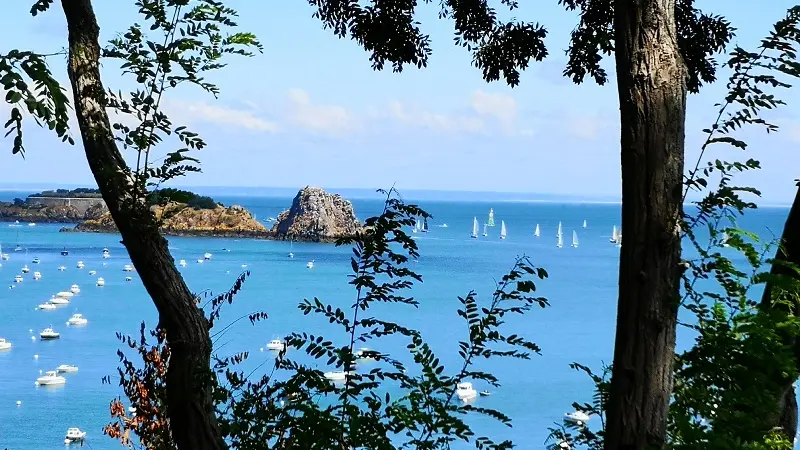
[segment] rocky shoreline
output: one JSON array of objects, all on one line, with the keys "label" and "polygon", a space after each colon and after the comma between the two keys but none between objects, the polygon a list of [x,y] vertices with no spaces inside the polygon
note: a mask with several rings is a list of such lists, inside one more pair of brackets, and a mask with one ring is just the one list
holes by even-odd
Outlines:
[{"label": "rocky shoreline", "polygon": [[[356,216],[351,202],[336,194],[330,194],[320,188],[305,186],[295,197],[290,208],[279,215],[272,228],[268,229],[261,223],[246,209],[237,205],[226,207],[220,205],[213,209],[197,209],[178,203],[171,203],[152,207],[157,218],[161,218],[163,222],[161,230],[165,236],[233,238],[275,240],[291,240],[303,242],[316,242],[331,243],[343,237],[351,236],[361,230],[362,225]],[[56,221],[51,223],[77,223],[76,227],[63,227],[60,232],[119,233],[108,211],[87,211],[87,215],[92,214],[91,218],[77,218],[75,214],[68,215],[70,220]],[[0,214],[0,220],[5,219]],[[26,219],[11,219],[21,221]]]}]

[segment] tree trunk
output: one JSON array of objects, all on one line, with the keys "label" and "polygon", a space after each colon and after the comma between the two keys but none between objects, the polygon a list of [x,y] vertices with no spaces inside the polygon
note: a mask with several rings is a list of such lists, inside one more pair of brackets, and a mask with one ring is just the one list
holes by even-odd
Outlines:
[{"label": "tree trunk", "polygon": [[681,240],[675,225],[682,216],[682,199],[686,97],[685,68],[677,44],[674,0],[617,0],[615,6],[615,52],[621,126],[622,208],[622,227],[624,238],[621,252],[616,336],[605,442],[606,450],[661,449],[665,444],[667,415],[672,387],[677,314],[679,301]]},{"label": "tree trunk", "polygon": [[61,4],[66,17],[69,35],[68,73],[74,94],[76,114],[87,159],[101,193],[119,230],[132,262],[159,312],[160,325],[164,327],[171,353],[166,380],[167,392],[167,412],[174,441],[180,450],[214,450],[226,448],[218,427],[211,398],[210,371],[211,344],[207,321],[196,305],[194,297],[180,275],[168,250],[167,242],[159,232],[157,221],[146,204],[144,188],[138,183],[116,145],[105,107],[105,91],[100,77],[99,62],[100,55],[99,28],[90,0],[62,0]]},{"label": "tree trunk", "polygon": [[[800,188],[799,188],[784,226],[780,244],[776,252],[775,260],[791,263],[800,266]],[[777,410],[780,414],[776,426],[781,427],[788,439],[793,439],[797,435],[798,419],[798,408],[795,389],[790,382],[784,389],[784,393]],[[776,287],[768,282],[762,296],[761,307],[768,308],[773,307],[773,297]],[[798,370],[800,371],[800,340],[795,336],[786,336],[787,343],[793,347]],[[775,275],[789,276],[797,278],[797,274],[788,268],[781,265],[773,264],[770,272]],[[793,311],[785,311],[789,313],[798,314],[798,304]]]}]

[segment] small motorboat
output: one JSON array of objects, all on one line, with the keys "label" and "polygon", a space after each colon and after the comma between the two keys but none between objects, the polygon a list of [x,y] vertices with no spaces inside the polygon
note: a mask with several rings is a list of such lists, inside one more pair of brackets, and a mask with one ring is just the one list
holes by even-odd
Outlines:
[{"label": "small motorboat", "polygon": [[62,272],[66,270],[66,267],[62,265],[63,266],[59,266],[58,269],[59,271],[63,271]]},{"label": "small motorboat", "polygon": [[204,259],[198,259],[197,262],[198,263],[202,264],[204,261]]},{"label": "small motorboat", "polygon": [[16,275],[14,278],[14,282],[17,283],[22,283],[23,281],[23,277],[20,275]]},{"label": "small motorboat", "polygon": [[181,259],[179,262],[179,265],[183,267],[184,267],[188,264],[187,263],[185,259]]},{"label": "small motorboat", "polygon": [[353,372],[337,371],[329,371],[331,372],[326,372],[322,375],[327,379],[333,381],[345,381],[347,376],[351,375]]},{"label": "small motorboat", "polygon": [[78,285],[77,284],[73,284],[70,288],[70,292],[73,294],[77,294],[80,293],[80,289]]},{"label": "small motorboat", "polygon": [[206,260],[210,260],[212,258],[212,254],[207,252],[203,255],[203,258]]},{"label": "small motorboat", "polygon": [[12,349],[12,343],[4,338],[0,338],[0,351]]},{"label": "small motorboat", "polygon": [[58,307],[54,304],[50,303],[45,303],[38,305],[37,309],[42,310],[54,310]]},{"label": "small motorboat", "polygon": [[99,277],[96,282],[96,285],[100,287],[104,286],[105,284],[105,280],[101,277]]},{"label": "small motorboat", "polygon": [[35,273],[34,271],[33,278],[35,280],[40,280],[42,277],[41,273],[37,271]]},{"label": "small motorboat", "polygon": [[565,413],[564,417],[564,421],[567,422],[579,425],[586,424],[590,420],[590,416],[585,413],[581,411],[575,411],[570,413]]},{"label": "small motorboat", "polygon": [[60,291],[62,292],[59,292],[54,296],[59,297],[69,299],[73,297],[74,295],[74,293],[70,291],[71,292],[64,291]]},{"label": "small motorboat", "polygon": [[89,322],[88,321],[85,317],[82,316],[82,314],[76,313],[77,314],[73,314],[67,322],[68,325],[73,325],[78,326],[85,325]]},{"label": "small motorboat", "polygon": [[64,440],[65,444],[70,444],[74,442],[78,442],[82,443],[86,436],[86,432],[81,430],[78,428],[73,427],[68,429]]},{"label": "small motorboat", "polygon": [[283,340],[279,339],[272,339],[266,346],[267,349],[272,350],[277,350],[275,351],[283,350],[286,346],[286,345]]},{"label": "small motorboat", "polygon": [[77,366],[68,364],[63,364],[59,366],[58,366],[56,370],[60,373],[73,373],[78,371],[79,369]]},{"label": "small motorboat", "polygon": [[132,277],[130,276],[126,276],[125,279],[125,281],[129,282],[132,281]]},{"label": "small motorboat", "polygon": [[96,275],[97,272],[95,270],[91,270],[87,273],[91,276]]},{"label": "small motorboat", "polygon": [[82,261],[78,261],[76,265],[77,268],[79,269],[83,269],[85,266],[83,262]]},{"label": "small motorboat", "polygon": [[21,272],[26,274],[30,272],[30,270],[27,265],[24,265],[22,269],[21,268]]},{"label": "small motorboat", "polygon": [[374,360],[377,353],[375,351],[365,347],[364,347],[356,351],[355,355],[357,359],[364,360]]},{"label": "small motorboat", "polygon": [[462,382],[457,384],[456,389],[456,393],[459,398],[463,401],[467,401],[473,399],[477,396],[477,391],[473,387],[472,383],[468,382]]},{"label": "small motorboat", "polygon": [[31,227],[36,226],[36,223],[32,222],[31,222],[27,224],[29,225],[27,226]]},{"label": "small motorboat", "polygon": [[315,261],[313,260],[311,261],[309,261],[306,265],[306,267],[310,269],[314,267],[314,263]]},{"label": "small motorboat", "polygon": [[70,300],[66,297],[56,296],[52,296],[50,300],[49,301],[50,304],[57,305],[65,305],[69,304]]},{"label": "small motorboat", "polygon": [[40,332],[40,339],[45,340],[53,340],[58,339],[60,338],[60,334],[52,329],[53,328],[49,327]]},{"label": "small motorboat", "polygon": [[58,375],[58,371],[47,371],[44,375],[37,378],[36,383],[38,385],[51,386],[58,385],[62,385],[66,383],[66,378],[62,376]]},{"label": "small motorboat", "polygon": [[59,253],[63,256],[67,256],[69,255],[69,251],[65,248]]},{"label": "small motorboat", "polygon": [[37,257],[35,257],[32,261],[33,264],[40,264],[40,259]]},{"label": "small motorboat", "polygon": [[103,253],[102,255],[104,259],[107,259],[111,257],[109,250],[106,248],[103,249]]},{"label": "small motorboat", "polygon": [[480,391],[479,394],[481,396],[490,396],[491,394],[492,393],[486,390],[482,390],[484,391]]},{"label": "small motorboat", "polygon": [[127,264],[123,266],[123,271],[130,272],[134,270],[132,265],[128,264]]}]

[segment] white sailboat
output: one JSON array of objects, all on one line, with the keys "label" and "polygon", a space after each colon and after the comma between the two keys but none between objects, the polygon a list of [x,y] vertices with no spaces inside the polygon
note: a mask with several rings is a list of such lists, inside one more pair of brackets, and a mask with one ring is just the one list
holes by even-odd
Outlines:
[{"label": "white sailboat", "polygon": [[495,225],[494,217],[494,213],[492,208],[491,207],[489,213],[488,217],[487,226],[492,227],[496,226]]},{"label": "white sailboat", "polygon": [[413,233],[417,233],[421,231],[421,224],[419,220],[415,220],[415,224],[413,229]]},{"label": "white sailboat", "polygon": [[289,259],[290,258],[294,258],[294,254],[292,250],[293,243],[293,239],[291,239],[290,242],[290,250],[288,254]]},{"label": "white sailboat", "polygon": [[473,222],[473,226],[471,236],[473,238],[477,238],[478,236],[478,224],[477,217],[474,217]]},{"label": "white sailboat", "polygon": [[503,240],[506,238],[506,233],[507,235],[506,228],[504,221],[501,221],[501,226],[500,239]]},{"label": "white sailboat", "polygon": [[557,229],[557,236],[562,236],[562,223],[559,221]]},{"label": "white sailboat", "polygon": [[576,231],[574,230],[573,229],[572,240],[572,247],[577,248],[579,245],[579,243]]},{"label": "white sailboat", "polygon": [[483,235],[484,237],[488,236],[488,232],[487,225],[488,224],[484,223],[483,231]]},{"label": "white sailboat", "polygon": [[723,231],[721,239],[722,245],[724,247],[729,247],[730,244],[728,243],[729,237],[728,233]]},{"label": "white sailboat", "polygon": [[558,248],[562,248],[563,246],[563,239],[561,223],[559,221],[559,224],[557,234],[557,246]]},{"label": "white sailboat", "polygon": [[609,241],[612,243],[618,243],[619,239],[619,236],[618,231],[616,226],[613,226],[612,231],[611,237]]},{"label": "white sailboat", "polygon": [[535,237],[539,237],[540,235],[540,228],[539,224],[536,224],[535,231],[534,230],[534,235]]},{"label": "white sailboat", "polygon": [[587,222],[585,219],[583,222],[583,228],[587,228]]}]

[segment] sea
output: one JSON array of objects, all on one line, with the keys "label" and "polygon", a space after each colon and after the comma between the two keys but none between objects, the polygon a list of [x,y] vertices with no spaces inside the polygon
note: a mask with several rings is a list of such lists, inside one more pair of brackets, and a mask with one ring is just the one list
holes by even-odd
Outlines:
[{"label": "sea", "polygon": [[[548,272],[547,279],[536,282],[538,294],[549,299],[550,305],[507,320],[506,331],[530,338],[542,351],[528,360],[491,359],[479,361],[477,367],[499,377],[500,388],[476,383],[476,390],[489,390],[492,395],[476,399],[476,406],[499,409],[514,420],[511,428],[484,417],[468,417],[476,436],[488,436],[497,441],[509,439],[520,449],[544,449],[549,427],[560,423],[573,402],[590,402],[593,385],[586,376],[568,367],[574,361],[598,370],[612,359],[617,296],[619,248],[609,243],[612,227],[620,223],[620,204],[608,203],[501,201],[478,202],[467,198],[460,201],[422,200],[418,204],[433,215],[428,233],[416,233],[421,255],[411,267],[424,278],[407,293],[419,301],[419,308],[403,305],[382,305],[372,315],[419,329],[449,371],[459,370],[458,341],[467,339],[467,327],[457,314],[460,298],[475,290],[481,303],[486,305],[497,281],[523,254]],[[121,394],[117,375],[119,342],[117,332],[138,337],[140,325],[154,326],[158,314],[135,273],[122,271],[129,258],[117,234],[61,233],[62,223],[15,227],[0,222],[0,245],[11,258],[0,267],[0,335],[13,343],[11,350],[0,352],[0,450],[61,450],[67,427],[78,427],[88,433],[83,447],[99,450],[120,448],[120,444],[101,432],[110,419],[109,403]],[[349,309],[357,295],[349,282],[351,249],[328,244],[292,243],[293,258],[288,258],[290,243],[247,239],[169,237],[170,248],[176,260],[185,259],[188,266],[179,269],[192,291],[211,295],[228,290],[243,270],[251,273],[233,304],[225,308],[216,330],[231,326],[215,337],[215,351],[221,355],[249,351],[248,364],[257,371],[269,371],[275,355],[264,348],[268,341],[297,331],[321,335],[342,346],[348,338],[320,317],[304,316],[297,306],[304,299],[316,298],[335,307]],[[291,195],[278,196],[214,196],[225,205],[243,205],[261,220],[276,216],[291,205]],[[780,234],[789,209],[768,206],[748,213],[737,225],[771,238]],[[79,367],[61,388],[36,387],[35,381],[42,371],[52,370],[64,363]],[[68,305],[47,311],[36,308],[57,292],[67,290],[74,283],[82,290]],[[352,200],[360,219],[379,214],[384,204],[377,198]],[[483,224],[491,207],[497,221],[487,237],[469,238],[474,216]],[[402,341],[369,342],[369,347],[402,359],[407,358]],[[50,325],[62,335],[58,341],[41,341],[37,334]],[[241,316],[258,311],[267,312],[269,319],[253,326]],[[81,313],[89,320],[86,326],[69,326],[65,323],[73,313]],[[26,196],[32,192],[2,191],[0,201]],[[680,330],[678,347],[691,346],[693,335]],[[556,248],[557,223],[564,225],[564,248]],[[21,284],[12,282],[25,264],[31,269]],[[507,239],[499,239],[501,220],[507,225]],[[581,242],[576,249],[570,246],[573,229]],[[197,262],[207,251],[214,256],[202,264]],[[102,248],[109,248],[111,258],[103,259]],[[540,225],[541,237],[534,237],[535,224]],[[96,286],[97,277],[105,278],[105,286]],[[328,371],[323,360],[311,362]],[[41,272],[41,280],[33,280],[33,271]],[[16,244],[25,249],[14,253]],[[474,448],[471,444],[453,448]]]}]

